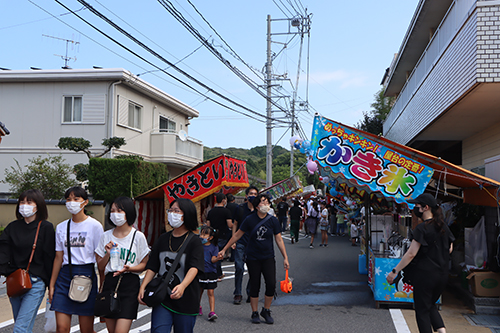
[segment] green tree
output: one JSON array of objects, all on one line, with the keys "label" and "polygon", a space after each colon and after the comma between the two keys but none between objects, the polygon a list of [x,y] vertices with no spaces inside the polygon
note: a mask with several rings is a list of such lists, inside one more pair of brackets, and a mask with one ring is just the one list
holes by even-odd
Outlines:
[{"label": "green tree", "polygon": [[91,146],[92,148],[91,142],[83,138],[65,137],[60,137],[57,147],[61,149],[74,151],[77,152],[84,152],[89,159],[93,157],[102,157],[107,153],[113,148],[119,149],[122,146],[126,144],[125,139],[120,137],[115,137],[104,139],[103,138],[102,145],[107,148],[101,153],[93,156],[90,150]]},{"label": "green tree", "polygon": [[392,107],[394,103],[395,99],[394,97],[384,97],[384,87],[374,95],[375,99],[374,103],[371,104],[372,110],[368,112],[363,112],[363,118],[355,127],[373,134],[378,135],[383,134],[383,124]]},{"label": "green tree", "polygon": [[25,165],[27,171],[23,171],[18,161],[14,159],[16,163],[16,167],[12,167],[10,169],[5,169],[6,178],[2,182],[10,185],[10,190],[13,194],[13,197],[17,197],[26,190],[31,189],[39,189],[43,194],[46,199],[59,199],[63,198],[65,190],[70,187],[75,185],[75,181],[70,178],[71,170],[71,166],[65,163],[61,155],[53,156],[49,156],[45,157],[39,156],[29,160],[29,164]]},{"label": "green tree", "polygon": [[[102,157],[107,153],[113,148],[119,149],[121,146],[126,145],[125,139],[120,137],[115,137],[104,139],[103,138],[102,145],[107,148],[101,153],[93,156],[90,150],[91,146],[92,148],[91,142],[83,138],[65,137],[60,137],[57,147],[64,150],[70,150],[76,152],[84,152],[89,159],[93,157]],[[73,166],[73,172],[77,180],[81,182],[88,180],[88,173],[89,165],[87,164],[80,163]]]}]

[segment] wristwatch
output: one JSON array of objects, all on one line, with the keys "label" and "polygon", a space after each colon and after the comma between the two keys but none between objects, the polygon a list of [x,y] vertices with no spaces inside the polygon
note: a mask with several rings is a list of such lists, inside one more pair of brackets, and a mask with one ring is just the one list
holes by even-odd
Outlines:
[{"label": "wristwatch", "polygon": [[392,271],[392,273],[397,274],[397,272],[395,268],[393,268]]}]

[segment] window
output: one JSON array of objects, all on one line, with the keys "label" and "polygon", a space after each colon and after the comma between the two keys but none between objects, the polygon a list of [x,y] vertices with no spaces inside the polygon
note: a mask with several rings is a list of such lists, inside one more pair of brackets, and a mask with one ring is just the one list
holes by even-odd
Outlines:
[{"label": "window", "polygon": [[140,129],[141,127],[141,121],[142,107],[138,105],[131,103],[129,103],[128,116],[128,126],[132,127],[133,128]]},{"label": "window", "polygon": [[160,132],[175,132],[176,130],[176,123],[169,119],[165,117],[160,116],[160,121],[159,128]]},{"label": "window", "polygon": [[63,122],[69,123],[74,122],[82,122],[82,96],[65,96],[64,99]]}]

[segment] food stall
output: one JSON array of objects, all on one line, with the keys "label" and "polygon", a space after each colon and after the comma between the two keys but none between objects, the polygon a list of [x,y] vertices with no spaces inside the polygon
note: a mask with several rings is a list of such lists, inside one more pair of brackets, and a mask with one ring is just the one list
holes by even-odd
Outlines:
[{"label": "food stall", "polygon": [[414,206],[406,201],[415,198],[426,190],[434,194],[454,199],[459,198],[469,203],[496,207],[498,203],[498,191],[500,183],[468,171],[436,157],[396,143],[389,140],[316,115],[314,120],[310,151],[311,159],[319,166],[318,171],[321,177],[328,178],[335,194],[348,197],[353,209],[365,206],[364,227],[362,249],[367,256],[365,263],[368,273],[368,282],[373,292],[377,307],[384,303],[412,303],[413,287],[398,279],[394,285],[389,285],[386,280],[386,276],[398,263],[409,245],[408,234],[412,226],[411,210]]},{"label": "food stall", "polygon": [[167,221],[165,212],[170,207],[170,203],[176,199],[181,198],[191,199],[195,204],[197,210],[198,220],[201,224],[203,214],[213,206],[213,198],[212,194],[219,192],[226,194],[234,194],[249,186],[246,168],[246,161],[238,159],[224,155],[202,162],[178,176],[134,198],[135,203],[138,213],[136,224],[137,229],[144,233],[151,246],[164,230]]},{"label": "food stall", "polygon": [[260,191],[260,193],[265,193],[269,195],[273,203],[277,202],[283,197],[294,195],[304,192],[298,174],[287,179],[281,181],[271,186]]}]

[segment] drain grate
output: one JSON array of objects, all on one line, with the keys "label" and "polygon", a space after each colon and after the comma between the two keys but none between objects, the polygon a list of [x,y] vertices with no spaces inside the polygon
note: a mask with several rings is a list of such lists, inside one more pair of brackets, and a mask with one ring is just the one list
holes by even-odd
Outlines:
[{"label": "drain grate", "polygon": [[463,316],[473,325],[478,326],[485,326],[491,328],[500,329],[500,316],[492,315],[483,315],[472,314],[468,314]]}]

